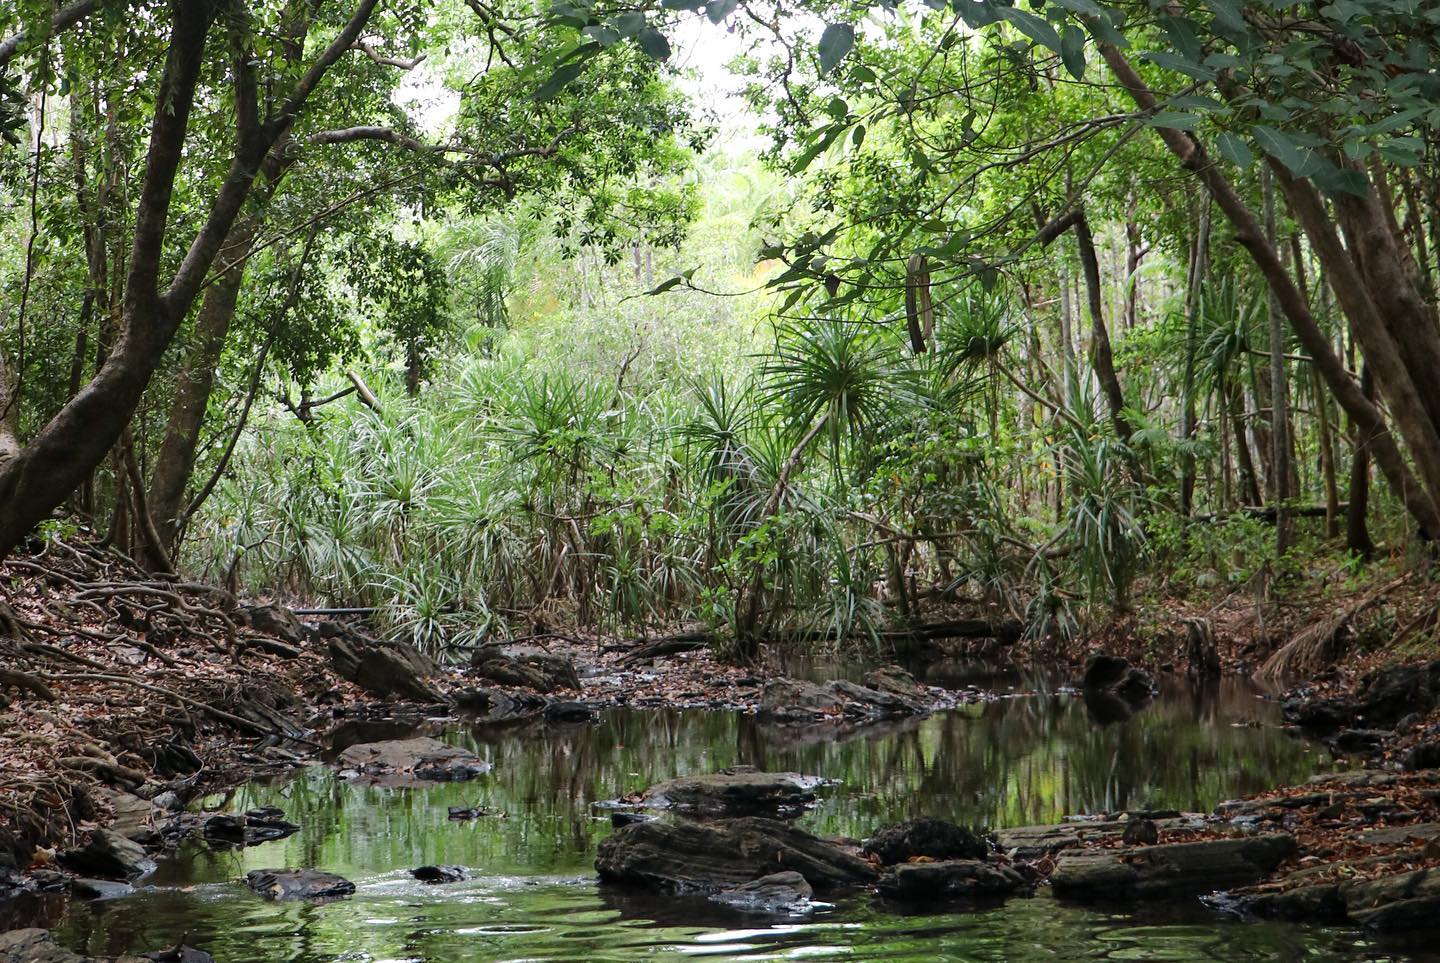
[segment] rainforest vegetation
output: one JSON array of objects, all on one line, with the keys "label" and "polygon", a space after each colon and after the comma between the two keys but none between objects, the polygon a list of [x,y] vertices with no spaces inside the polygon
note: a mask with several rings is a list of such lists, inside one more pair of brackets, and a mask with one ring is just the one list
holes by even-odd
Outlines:
[{"label": "rainforest vegetation", "polygon": [[1423,566],[1440,534],[1440,167],[1440,12],[1425,3],[1214,0],[842,3],[825,0],[356,0],[352,3],[287,0],[13,0],[0,18],[0,553],[86,530],[151,569],[322,606],[375,608],[385,629],[433,653],[541,631],[642,637],[698,623],[721,656],[747,658],[764,642],[879,650],[888,632],[948,613],[1019,622],[1030,640],[1065,640],[1185,600],[1282,595],[1295,585],[1365,579],[1376,565]]}]

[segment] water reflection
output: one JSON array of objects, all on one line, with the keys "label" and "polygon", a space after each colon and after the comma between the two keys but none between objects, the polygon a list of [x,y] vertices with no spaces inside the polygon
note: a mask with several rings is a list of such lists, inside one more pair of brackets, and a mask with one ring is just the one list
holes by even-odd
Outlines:
[{"label": "water reflection", "polygon": [[[57,920],[66,945],[100,955],[155,949],[186,935],[224,961],[451,960],[563,960],[844,958],[870,960],[1143,958],[1275,959],[1353,957],[1362,946],[1356,933],[1221,921],[1199,910],[1141,917],[1059,906],[1045,894],[982,913],[902,915],[877,910],[866,898],[851,898],[810,920],[771,926],[699,899],[668,899],[595,887],[592,866],[596,844],[612,830],[591,805],[675,775],[738,764],[821,774],[841,781],[803,821],[816,833],[861,836],[881,822],[923,813],[989,827],[1058,820],[1063,814],[1127,808],[1207,809],[1222,799],[1304,778],[1330,760],[1275,728],[1273,705],[1235,681],[1200,691],[1171,686],[1147,710],[1117,725],[1096,726],[1078,696],[1048,694],[1002,700],[932,717],[858,730],[776,730],[742,714],[612,711],[599,726],[554,728],[539,722],[503,728],[453,726],[442,734],[492,762],[493,772],[473,782],[397,790],[349,784],[321,767],[275,783],[246,785],[219,803],[235,809],[277,804],[305,828],[293,837],[242,851],[219,851],[196,845],[162,866],[139,896],[108,904],[71,904]],[[311,865],[352,878],[360,889],[354,898],[322,906],[265,904],[234,882],[250,869]],[[450,886],[421,886],[407,872],[427,862],[469,866],[476,878]],[[503,814],[460,823],[447,819],[450,806],[483,807]],[[1048,680],[1021,678],[1016,689],[1048,689]]]}]

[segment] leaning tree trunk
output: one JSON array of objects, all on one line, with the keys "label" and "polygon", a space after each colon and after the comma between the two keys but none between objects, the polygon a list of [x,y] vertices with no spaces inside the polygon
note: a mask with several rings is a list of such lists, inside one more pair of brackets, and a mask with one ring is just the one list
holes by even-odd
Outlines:
[{"label": "leaning tree trunk", "polygon": [[[1372,557],[1375,547],[1368,531],[1369,457],[1369,438],[1357,430],[1351,467],[1350,486],[1346,517],[1346,542],[1348,550],[1367,561]],[[1368,365],[1362,373],[1362,385],[1367,394],[1374,395],[1374,381]]]}]

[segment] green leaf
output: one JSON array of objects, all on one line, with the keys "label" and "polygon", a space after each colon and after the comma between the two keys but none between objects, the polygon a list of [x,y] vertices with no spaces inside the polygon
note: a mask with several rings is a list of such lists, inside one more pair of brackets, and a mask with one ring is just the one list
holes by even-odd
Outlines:
[{"label": "green leaf", "polygon": [[1248,169],[1254,161],[1253,153],[1245,139],[1226,131],[1217,136],[1217,149],[1224,158],[1242,169]]},{"label": "green leaf", "polygon": [[554,71],[546,82],[532,94],[531,99],[536,102],[543,102],[551,99],[562,91],[582,74],[586,65],[586,60],[578,60],[563,64]]},{"label": "green leaf", "polygon": [[834,124],[822,129],[824,133],[816,138],[814,142],[794,160],[790,166],[791,173],[798,173],[806,169],[815,158],[832,144],[844,129],[844,124]]},{"label": "green leaf", "polygon": [[1195,131],[1199,120],[1195,115],[1179,111],[1162,111],[1146,119],[1149,126],[1188,131]]},{"label": "green leaf", "polygon": [[851,142],[854,147],[858,148],[863,144],[866,133],[866,127],[863,125],[859,125],[854,128],[851,137]]},{"label": "green leaf", "polygon": [[1084,30],[1076,26],[1068,25],[1064,31],[1061,47],[1061,58],[1067,70],[1076,81],[1083,80],[1086,64],[1084,52],[1086,37]]},{"label": "green leaf", "polygon": [[583,34],[598,43],[603,47],[610,47],[621,39],[620,34],[610,26],[594,25],[583,28]]},{"label": "green leaf", "polygon": [[1015,7],[1007,7],[1000,10],[1001,17],[1008,21],[1033,41],[1057,53],[1062,51],[1060,39],[1052,25],[1044,19]]},{"label": "green leaf", "polygon": [[711,23],[718,24],[727,18],[738,6],[738,0],[710,0],[705,4],[707,17]]},{"label": "green leaf", "polygon": [[636,36],[636,41],[642,50],[652,59],[658,61],[667,60],[671,55],[671,47],[666,37],[655,28],[647,27]]},{"label": "green leaf", "polygon": [[609,25],[622,37],[627,38],[636,36],[647,27],[646,19],[643,14],[636,12],[626,12],[617,15],[610,20]]},{"label": "green leaf", "polygon": [[681,275],[677,275],[663,281],[654,287],[644,292],[644,296],[651,296],[660,294],[670,290],[676,287],[689,279]]},{"label": "green leaf", "polygon": [[1252,133],[1263,150],[1278,160],[1297,177],[1309,176],[1314,170],[1314,155],[1312,151],[1299,145],[1291,136],[1274,128],[1262,125],[1258,125],[1252,128]]},{"label": "green leaf", "polygon": [[855,35],[853,26],[848,24],[830,24],[825,27],[818,45],[818,51],[820,63],[820,71],[822,75],[830,73],[854,46]]},{"label": "green leaf", "polygon": [[1143,56],[1152,63],[1163,68],[1175,71],[1200,80],[1213,81],[1216,76],[1215,71],[1197,62],[1177,54],[1157,51],[1147,51]]}]

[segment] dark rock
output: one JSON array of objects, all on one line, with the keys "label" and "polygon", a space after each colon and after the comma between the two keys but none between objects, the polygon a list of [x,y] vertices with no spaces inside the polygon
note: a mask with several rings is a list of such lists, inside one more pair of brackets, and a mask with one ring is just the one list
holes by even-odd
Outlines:
[{"label": "dark rock", "polygon": [[104,879],[133,880],[153,870],[156,866],[147,856],[143,846],[109,829],[97,830],[85,847],[61,854],[60,862],[73,872]]},{"label": "dark rock", "polygon": [[561,657],[538,653],[511,656],[493,647],[485,647],[476,651],[472,657],[470,671],[472,675],[499,685],[528,688],[547,695],[559,689],[579,690],[580,681],[574,665],[570,660]]},{"label": "dark rock", "polygon": [[876,856],[883,865],[899,864],[919,856],[937,860],[983,860],[989,848],[985,840],[970,830],[946,821],[930,818],[918,818],[881,827],[864,843],[862,852]]},{"label": "dark rock", "polygon": [[1098,653],[1091,655],[1087,660],[1082,681],[1083,688],[1093,690],[1109,690],[1121,683],[1130,668],[1129,662],[1122,657]]},{"label": "dark rock", "polygon": [[598,714],[592,706],[584,702],[572,701],[558,701],[547,704],[542,712],[546,721],[557,724],[586,724],[598,722]]},{"label": "dark rock", "polygon": [[792,871],[782,871],[710,895],[712,900],[744,912],[781,915],[798,915],[809,912],[813,907],[813,889],[802,874]]},{"label": "dark rock", "polygon": [[840,847],[780,821],[751,817],[705,823],[657,820],[630,825],[617,831],[600,844],[595,865],[603,882],[629,884],[674,891],[719,892],[786,869],[800,873],[813,888],[821,890],[871,881],[877,873],[867,861]]},{"label": "dark rock", "polygon": [[248,846],[287,837],[299,831],[301,827],[284,819],[284,812],[274,807],[268,807],[264,810],[253,810],[243,814],[218,814],[206,819],[202,826],[202,835],[211,842],[237,846]]},{"label": "dark rock", "polygon": [[1107,690],[1085,689],[1082,694],[1088,717],[1096,724],[1102,727],[1126,721],[1136,713],[1136,707],[1120,697]]},{"label": "dark rock", "polygon": [[1153,677],[1143,670],[1132,666],[1127,671],[1120,683],[1113,690],[1114,694],[1135,706],[1152,699],[1158,688]]},{"label": "dark rock", "polygon": [[1253,884],[1274,870],[1279,863],[1297,849],[1293,836],[1276,834],[1260,836],[1157,845],[1136,849],[1062,855],[1050,880],[1056,897],[1085,901],[1167,898]]},{"label": "dark rock", "polygon": [[115,881],[84,878],[76,878],[70,882],[70,892],[76,897],[81,899],[99,901],[114,899],[133,895],[136,889],[128,883]]},{"label": "dark rock", "polygon": [[502,722],[533,717],[542,714],[550,703],[545,697],[531,693],[521,692],[506,692],[497,689],[477,688],[468,688],[455,692],[454,699],[456,707],[462,711],[482,718],[476,721],[493,722]]},{"label": "dark rock", "polygon": [[1374,752],[1388,739],[1394,736],[1393,731],[1369,729],[1343,729],[1330,740],[1331,745],[1337,752],[1352,754],[1364,754]]},{"label": "dark rock", "polygon": [[1405,769],[1413,771],[1418,770],[1440,768],[1440,741],[1429,741],[1413,745],[1406,753],[1403,763]]},{"label": "dark rock", "polygon": [[1313,699],[1302,696],[1285,700],[1281,705],[1282,719],[1288,724],[1319,733],[1334,731],[1353,722],[1358,712],[1357,706],[1349,701],[1338,699]]},{"label": "dark rock", "polygon": [[1390,666],[1379,670],[1368,679],[1359,699],[1359,714],[1368,727],[1392,727],[1406,715],[1427,713],[1440,703],[1440,660],[1428,663]]},{"label": "dark rock", "polygon": [[881,876],[877,884],[878,894],[889,899],[906,902],[932,902],[944,900],[967,900],[974,901],[1002,898],[1021,890],[1029,890],[1032,886],[1019,871],[1007,865],[987,863],[976,859],[963,859],[934,862],[904,863],[894,867]]},{"label": "dark rock", "polygon": [[422,737],[353,745],[342,751],[337,758],[338,765],[359,770],[362,774],[391,776],[388,782],[403,784],[407,774],[414,779],[433,781],[461,781],[470,779],[489,770],[489,764],[466,750],[446,744],[430,737]]},{"label": "dark rock", "polygon": [[252,628],[276,637],[293,646],[299,646],[305,641],[306,633],[305,628],[290,609],[277,603],[263,603],[242,606],[242,617]]},{"label": "dark rock", "polygon": [[506,814],[501,811],[482,806],[480,807],[448,807],[448,819],[457,821],[479,819],[477,818],[496,816],[504,818]]},{"label": "dark rock", "polygon": [[412,871],[412,876],[421,882],[427,884],[444,884],[462,881],[468,878],[468,873],[464,868],[457,866],[445,865],[421,866]]},{"label": "dark rock", "polygon": [[1156,845],[1159,840],[1158,828],[1153,820],[1144,818],[1131,818],[1126,823],[1122,837],[1122,841],[1127,845]]},{"label": "dark rock", "polygon": [[652,821],[660,817],[651,814],[621,811],[615,811],[610,814],[610,820],[613,827],[618,829],[638,823]]},{"label": "dark rock", "polygon": [[776,679],[766,684],[761,696],[759,715],[760,720],[787,724],[812,722],[830,719],[879,719],[922,714],[929,707],[915,695],[908,696],[871,688],[844,680],[837,680],[822,685],[794,679]]},{"label": "dark rock", "polygon": [[292,870],[286,869],[263,869],[249,872],[245,878],[246,884],[259,895],[274,901],[305,900],[315,901],[334,899],[350,895],[355,892],[354,884],[340,876],[311,869]]},{"label": "dark rock", "polygon": [[85,958],[56,944],[48,931],[36,928],[26,928],[0,933],[0,963],[87,963]]},{"label": "dark rock", "polygon": [[871,689],[904,697],[908,699],[916,699],[922,697],[922,690],[920,685],[911,673],[899,666],[887,665],[872,670],[864,675],[862,682]]},{"label": "dark rock", "polygon": [[440,673],[438,665],[413,647],[402,642],[381,642],[353,634],[330,638],[328,648],[332,664],[338,674],[374,695],[384,698],[396,697],[429,703],[445,701],[444,696],[425,680]]},{"label": "dark rock", "polygon": [[675,811],[684,815],[711,818],[753,815],[758,816],[797,816],[816,799],[816,789],[824,783],[821,778],[793,773],[769,773],[756,770],[752,767],[736,767],[714,774],[686,776],[660,783],[645,790],[641,804],[646,808]]}]

